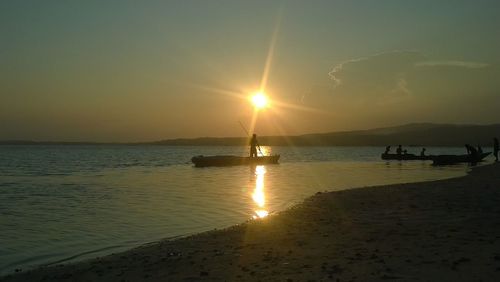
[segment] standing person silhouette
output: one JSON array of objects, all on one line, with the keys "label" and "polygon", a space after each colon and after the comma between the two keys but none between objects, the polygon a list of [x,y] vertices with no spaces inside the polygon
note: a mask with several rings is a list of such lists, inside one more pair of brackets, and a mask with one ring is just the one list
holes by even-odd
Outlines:
[{"label": "standing person silhouette", "polygon": [[399,144],[398,147],[396,151],[397,155],[401,155],[403,151],[402,148],[401,144],[400,146]]},{"label": "standing person silhouette", "polygon": [[495,137],[493,138],[494,140],[493,153],[495,157],[495,161],[498,162],[498,158],[499,146],[499,142],[498,138]]},{"label": "standing person silhouette", "polygon": [[250,157],[257,157],[257,149],[258,143],[257,139],[256,134],[253,134],[250,143]]}]

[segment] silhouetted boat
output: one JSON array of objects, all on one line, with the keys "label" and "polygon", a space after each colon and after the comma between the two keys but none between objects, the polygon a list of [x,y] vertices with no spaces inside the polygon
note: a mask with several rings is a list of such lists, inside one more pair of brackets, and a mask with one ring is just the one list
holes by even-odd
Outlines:
[{"label": "silhouetted boat", "polygon": [[267,156],[253,157],[244,157],[227,155],[225,156],[196,156],[191,159],[193,163],[194,163],[196,167],[219,166],[226,166],[249,165],[277,164],[280,157],[280,155]]},{"label": "silhouetted boat", "polygon": [[384,153],[380,155],[383,160],[432,160],[434,156],[430,155],[426,156],[422,156],[413,154],[392,154]]},{"label": "silhouetted boat", "polygon": [[469,154],[461,155],[438,155],[433,157],[433,165],[443,165],[459,163],[476,163],[481,162],[484,158],[490,154],[492,153],[490,152],[486,152],[481,154],[473,155]]}]

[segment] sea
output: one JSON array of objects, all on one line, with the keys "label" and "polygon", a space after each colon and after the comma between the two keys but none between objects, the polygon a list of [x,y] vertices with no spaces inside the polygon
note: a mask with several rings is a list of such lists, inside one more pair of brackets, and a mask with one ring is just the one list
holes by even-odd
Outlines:
[{"label": "sea", "polygon": [[[268,216],[296,205],[317,192],[332,191],[387,184],[437,180],[465,175],[470,168],[467,164],[433,167],[430,161],[382,161],[380,155],[383,147],[262,147],[263,154],[281,154],[280,165],[195,168],[190,161],[191,157],[201,155],[248,155],[248,149],[244,147],[129,145],[4,145],[0,147],[0,275],[44,265],[72,262],[118,252],[162,239],[173,239],[205,231],[222,228],[252,220],[264,220]],[[427,147],[427,154],[464,154],[465,148]],[[409,147],[408,153],[419,153],[420,147]]]}]

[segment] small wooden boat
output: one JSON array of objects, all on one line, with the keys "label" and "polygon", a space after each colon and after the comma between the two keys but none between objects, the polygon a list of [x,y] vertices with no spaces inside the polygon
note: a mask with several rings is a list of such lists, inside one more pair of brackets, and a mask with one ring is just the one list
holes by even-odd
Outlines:
[{"label": "small wooden boat", "polygon": [[472,163],[474,164],[480,162],[487,156],[492,153],[490,152],[487,152],[483,153],[474,155],[470,154],[462,155],[438,155],[433,157],[433,165],[445,165],[459,163]]},{"label": "small wooden boat", "polygon": [[384,153],[380,155],[383,160],[432,160],[434,156],[430,155],[426,156],[422,156],[413,154],[394,154]]},{"label": "small wooden boat", "polygon": [[265,156],[253,157],[245,157],[228,155],[218,156],[199,156],[194,156],[191,160],[196,167],[221,166],[253,165],[277,164],[280,157],[280,155]]}]

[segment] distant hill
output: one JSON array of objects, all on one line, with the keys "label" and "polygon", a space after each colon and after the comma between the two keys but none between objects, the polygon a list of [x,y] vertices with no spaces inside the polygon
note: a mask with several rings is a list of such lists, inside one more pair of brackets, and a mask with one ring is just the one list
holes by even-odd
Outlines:
[{"label": "distant hill", "polygon": [[[420,123],[398,126],[365,130],[324,133],[293,136],[263,136],[259,137],[259,143],[267,145],[272,145],[317,146],[377,146],[396,145],[400,144],[404,145],[427,146],[463,146],[466,142],[474,145],[491,146],[493,136],[500,137],[500,124],[486,125],[463,125]],[[247,138],[198,138],[194,139],[177,139],[154,142],[154,144],[167,145],[242,145],[247,143]]]},{"label": "distant hill", "polygon": [[[282,146],[384,146],[390,145],[421,146],[462,146],[467,143],[474,145],[491,146],[493,136],[500,137],[500,124],[484,125],[463,125],[443,124],[421,123],[414,123],[399,126],[364,130],[311,134],[292,136],[259,136],[259,141],[261,145]],[[229,137],[224,138],[210,137],[201,137],[203,138],[185,139],[172,139],[153,142],[137,143],[103,143],[81,142],[46,142],[24,141],[0,141],[0,145],[10,145],[14,144],[29,145],[95,145],[112,144],[135,145],[145,145],[197,146],[200,145],[215,146],[238,145],[246,145],[249,139],[242,137]]]}]

